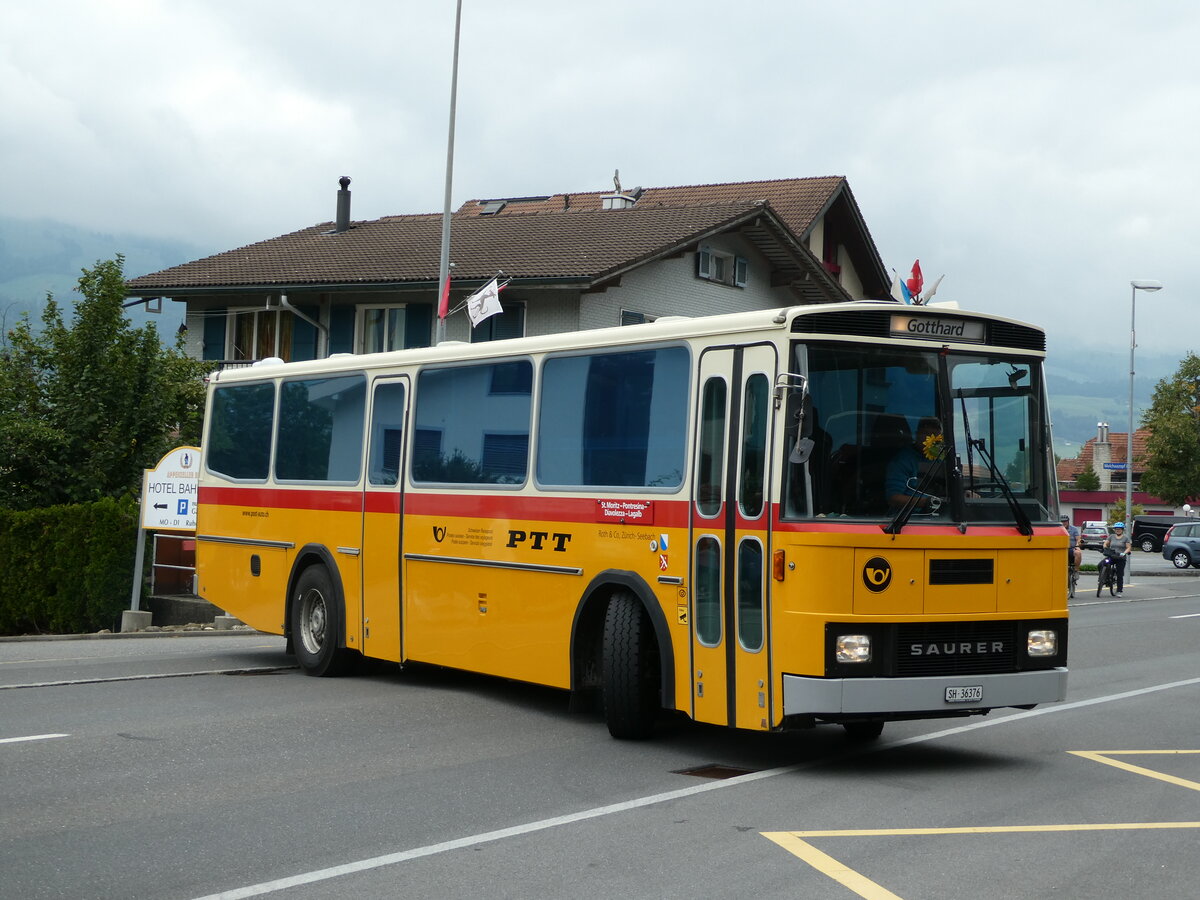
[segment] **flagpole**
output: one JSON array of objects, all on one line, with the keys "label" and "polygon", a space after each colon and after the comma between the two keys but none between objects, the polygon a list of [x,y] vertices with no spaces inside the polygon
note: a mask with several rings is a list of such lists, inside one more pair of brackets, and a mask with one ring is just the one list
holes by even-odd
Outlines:
[{"label": "flagpole", "polygon": [[[451,203],[456,102],[461,14],[462,0],[457,0],[455,24],[447,150],[447,158],[445,174],[445,188],[440,257],[438,291],[437,295],[440,313],[442,298],[446,296],[449,276],[449,258]],[[436,328],[435,345],[445,339],[445,318],[439,314]]]}]

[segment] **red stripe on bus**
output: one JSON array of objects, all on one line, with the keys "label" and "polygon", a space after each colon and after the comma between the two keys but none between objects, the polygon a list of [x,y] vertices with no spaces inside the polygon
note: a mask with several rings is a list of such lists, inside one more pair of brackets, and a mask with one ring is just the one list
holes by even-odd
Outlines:
[{"label": "red stripe on bus", "polygon": [[[632,515],[623,520],[601,516],[599,497],[575,498],[541,496],[423,493],[410,492],[404,495],[405,514],[412,515],[498,519],[524,519],[566,522],[623,524],[627,526],[645,525],[646,529],[687,527],[689,505],[688,501],[651,498],[630,502],[650,505],[644,510],[645,520],[640,520]],[[360,491],[316,490],[309,488],[281,488],[213,487],[200,488],[198,500],[202,504],[207,505],[358,512],[364,508],[364,493]],[[365,511],[373,513],[398,513],[401,494],[397,491],[382,490],[365,492]]]},{"label": "red stripe on bus", "polygon": [[201,487],[198,493],[198,503],[205,505],[353,512],[361,512],[363,504],[363,493],[359,491],[270,488],[212,487]]}]

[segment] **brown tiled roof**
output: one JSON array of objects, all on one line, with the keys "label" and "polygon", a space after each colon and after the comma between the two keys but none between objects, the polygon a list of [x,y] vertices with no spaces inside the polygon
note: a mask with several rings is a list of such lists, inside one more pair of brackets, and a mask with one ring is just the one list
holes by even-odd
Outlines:
[{"label": "brown tiled roof", "polygon": [[[698,206],[587,210],[532,217],[456,217],[451,232],[452,279],[480,283],[501,271],[513,279],[544,283],[562,280],[590,287],[610,281],[628,269],[680,251],[715,233],[737,228],[766,255],[802,303],[851,299],[765,202],[744,202]],[[357,222],[349,230],[336,234],[328,223],[132,279],[126,285],[129,296],[184,295],[207,291],[238,291],[259,287],[275,289],[305,286],[395,286],[430,287],[436,283],[440,262],[441,216],[409,215]]]},{"label": "brown tiled roof", "polygon": [[[1091,470],[1093,466],[1096,438],[1091,438],[1083,446],[1078,456],[1074,458],[1061,460],[1056,467],[1058,481],[1074,481],[1082,470]],[[1134,474],[1145,471],[1147,456],[1146,446],[1150,431],[1146,429],[1134,431],[1133,442]],[[1126,462],[1127,432],[1109,432],[1111,447],[1110,461],[1114,463],[1122,463]]]},{"label": "brown tiled roof", "polygon": [[[635,208],[644,209],[656,207],[695,206],[736,202],[767,201],[787,226],[797,235],[803,236],[833,201],[839,190],[849,196],[848,184],[843,176],[819,177],[646,188],[638,195]],[[614,195],[614,190],[570,194],[564,193],[541,197],[508,198],[496,217],[558,213],[569,210],[601,210],[604,197]],[[456,211],[456,216],[481,216],[491,199],[469,200]],[[622,193],[632,196],[637,188],[623,188]]]},{"label": "brown tiled roof", "polygon": [[[487,279],[499,270],[518,279],[595,281],[724,229],[762,218],[784,244],[792,240],[768,206],[745,202],[678,207],[655,206],[615,210],[588,209],[535,217],[454,217],[450,251],[454,279]],[[185,293],[189,290],[291,285],[346,285],[436,281],[440,260],[441,218],[440,214],[397,216],[353,223],[349,230],[334,234],[330,222],[132,279],[126,285],[131,296],[146,296],[156,291]],[[793,246],[790,252],[808,257],[805,249]]]}]

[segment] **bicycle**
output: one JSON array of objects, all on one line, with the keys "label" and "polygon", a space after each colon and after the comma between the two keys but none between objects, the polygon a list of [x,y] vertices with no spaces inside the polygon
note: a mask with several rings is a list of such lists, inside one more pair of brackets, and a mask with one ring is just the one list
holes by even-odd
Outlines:
[{"label": "bicycle", "polygon": [[1068,566],[1068,599],[1074,599],[1079,578],[1079,571],[1073,560],[1070,560]]},{"label": "bicycle", "polygon": [[1116,571],[1117,563],[1114,552],[1105,549],[1104,554],[1098,565],[1098,580],[1096,592],[1096,596],[1099,597],[1104,587],[1108,587],[1111,597],[1116,595]]}]

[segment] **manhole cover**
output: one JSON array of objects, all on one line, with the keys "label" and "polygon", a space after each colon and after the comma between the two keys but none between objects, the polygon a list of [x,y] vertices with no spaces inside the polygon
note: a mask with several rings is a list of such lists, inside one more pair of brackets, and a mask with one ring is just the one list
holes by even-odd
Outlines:
[{"label": "manhole cover", "polygon": [[753,773],[755,770],[717,764],[709,764],[678,770],[673,770],[673,774],[677,774],[716,779],[726,779]]}]

